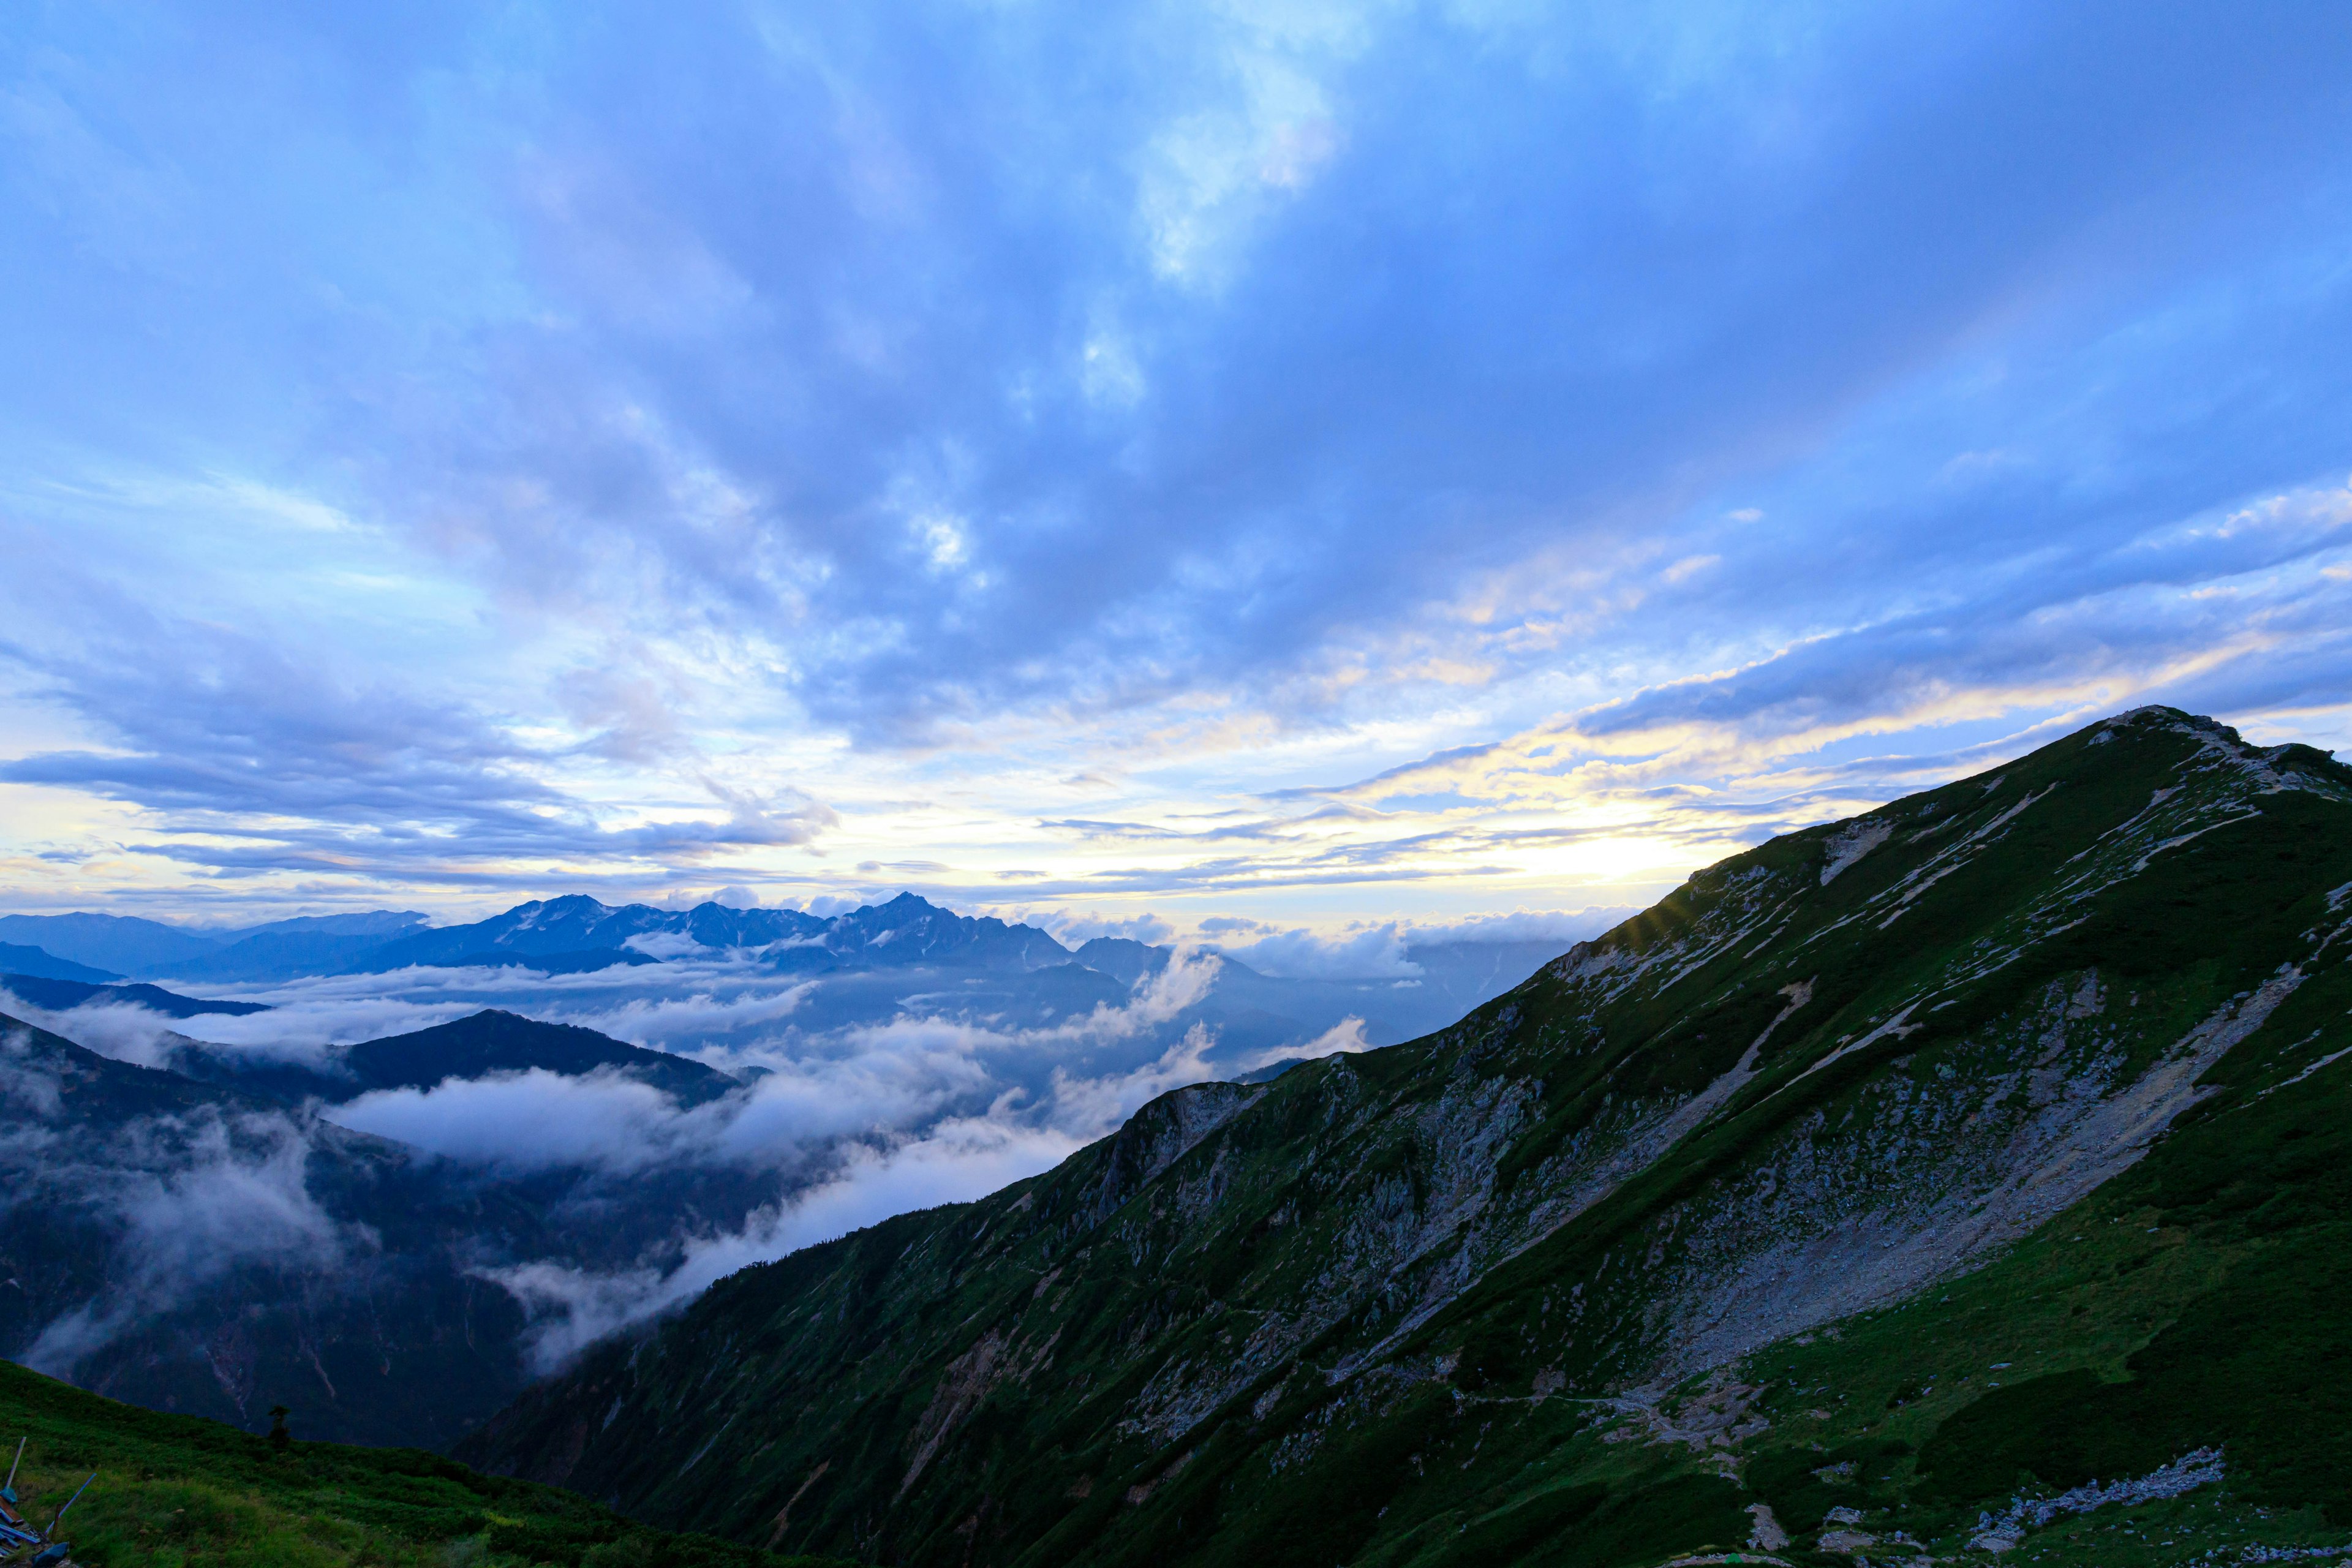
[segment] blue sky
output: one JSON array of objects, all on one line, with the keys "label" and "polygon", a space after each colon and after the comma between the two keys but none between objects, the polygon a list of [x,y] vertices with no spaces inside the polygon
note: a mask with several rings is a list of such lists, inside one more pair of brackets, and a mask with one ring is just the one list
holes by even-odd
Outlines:
[{"label": "blue sky", "polygon": [[0,905],[233,919],[387,905],[458,915],[549,893],[796,901],[915,888],[961,907],[1181,931],[1211,919],[1320,929],[1638,903],[1738,845],[2001,759],[2107,710],[2159,700],[2220,715],[2263,741],[2352,739],[2352,13],[2338,5],[1066,5],[996,1],[892,5],[19,5],[0,35]]}]

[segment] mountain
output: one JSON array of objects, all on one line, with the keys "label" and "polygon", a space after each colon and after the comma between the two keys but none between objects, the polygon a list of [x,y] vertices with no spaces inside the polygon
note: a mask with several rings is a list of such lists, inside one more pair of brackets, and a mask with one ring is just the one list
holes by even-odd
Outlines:
[{"label": "mountain", "polygon": [[[650,1531],[572,1493],[477,1472],[415,1448],[362,1448],[293,1438],[280,1450],[267,1438],[204,1419],[141,1410],[0,1363],[0,1434],[25,1443],[14,1489],[38,1529],[89,1475],[97,1478],[61,1522],[79,1561],[119,1568],[181,1568],[189,1563],[294,1563],[335,1568],[362,1564],[442,1568],[463,1563],[553,1563],[568,1568],[625,1568],[652,1562],[678,1568],[850,1568],[850,1564],[782,1557],[712,1540]],[[298,1408],[290,1430],[304,1430]]]},{"label": "mountain", "polygon": [[668,937],[702,948],[766,950],[772,962],[795,971],[821,971],[842,967],[964,966],[1031,970],[1070,962],[1070,953],[1044,931],[988,918],[960,917],[909,893],[887,901],[826,919],[782,909],[736,910],[709,902],[685,912],[635,905],[614,908],[583,895],[526,903],[484,921],[422,931],[373,950],[353,962],[349,972],[374,972],[415,964],[447,965],[479,961],[484,954],[551,955],[620,949],[646,938]]},{"label": "mountain", "polygon": [[342,1066],[364,1089],[434,1087],[447,1079],[478,1079],[495,1073],[539,1069],[579,1077],[601,1068],[611,1068],[662,1089],[688,1105],[706,1102],[740,1086],[737,1079],[687,1058],[631,1046],[586,1028],[539,1022],[499,1010],[488,1010],[446,1025],[355,1045],[343,1054]]},{"label": "mountain", "polygon": [[[49,952],[89,963],[100,953],[124,973],[191,984],[280,981],[303,975],[380,973],[409,967],[527,966],[551,973],[579,973],[690,950],[760,952],[777,967],[798,973],[923,966],[1025,971],[1067,963],[1071,954],[1044,931],[984,917],[958,916],[910,893],[826,918],[786,909],[737,909],[709,902],[685,911],[635,905],[612,907],[584,894],[527,902],[482,921],[432,928],[414,910],[303,918],[233,930],[192,931],[145,920],[89,914],[0,917],[0,938],[15,933],[45,942]],[[23,973],[49,974],[50,967],[18,965]],[[648,939],[660,945],[659,953],[644,951]]]},{"label": "mountain", "polygon": [[[906,989],[898,977],[925,970],[939,977],[918,994],[958,1017],[1045,1024],[1096,1005],[1121,1006],[1122,994],[1169,965],[1173,949],[1100,937],[1073,952],[1036,927],[952,913],[910,893],[827,917],[785,909],[737,909],[709,902],[687,910],[607,905],[584,895],[527,902],[480,922],[430,928],[413,911],[309,918],[207,933],[193,951],[136,971],[183,986],[279,983],[308,975],[392,974],[413,967],[524,970],[554,977],[630,965],[648,969],[647,985],[662,984],[651,966],[667,960],[728,957],[751,984],[747,960],[772,974],[819,983],[800,1016],[804,1027],[817,1032],[884,1021],[898,1013]],[[1169,1041],[1198,1023],[1213,1033],[1225,1058],[1260,1061],[1318,1038],[1351,1017],[1375,1044],[1408,1039],[1441,1026],[1527,975],[1558,951],[1551,943],[1504,941],[1412,945],[1395,974],[1335,979],[1275,977],[1226,954],[1206,994],[1184,1011]],[[10,917],[68,940],[121,935],[121,923],[91,927],[93,916]],[[1116,984],[1097,991],[1073,971],[1092,971]],[[170,936],[173,929],[137,921],[127,929]]]},{"label": "mountain", "polygon": [[[93,984],[72,978],[49,978],[28,974],[0,973],[0,987],[26,1003],[46,1010],[65,1010],[95,1002],[134,1005],[172,1018],[184,1019],[203,1015],[247,1016],[270,1010],[263,1004],[192,998],[143,984]],[[5,959],[7,952],[0,949],[0,959]]]},{"label": "mountain", "polygon": [[0,915],[0,941],[37,945],[61,958],[122,974],[141,974],[158,965],[194,958],[213,951],[219,943],[215,934],[188,931],[147,919],[88,913],[43,916]]},{"label": "mountain", "polygon": [[1132,986],[1148,975],[1162,972],[1174,956],[1171,949],[1146,944],[1130,939],[1100,937],[1086,941],[1075,952],[1076,962]]},{"label": "mountain", "polygon": [[[298,917],[239,928],[192,930],[139,918],[79,912],[55,916],[0,915],[0,942],[14,939],[37,943],[59,957],[111,972],[102,976],[58,973],[59,978],[172,977],[194,982],[273,979],[301,973],[331,973],[341,963],[425,923],[426,917],[416,911],[379,910],[340,915]],[[51,974],[52,970],[19,967],[19,973]]]},{"label": "mountain", "polygon": [[2283,1560],[2345,1546],[2352,1518],[2352,772],[2308,747],[2256,748],[2211,721],[2150,708],[2103,722],[1998,769],[1735,856],[1431,1037],[1297,1067],[1267,1084],[1202,1084],[1154,1100],[1114,1136],[986,1200],[913,1213],[729,1278],[647,1334],[599,1346],[459,1446],[469,1463],[572,1487],[662,1525],[898,1564],[1461,1564],[1957,1559],[2016,1548],[2045,1561]]},{"label": "mountain", "polygon": [[341,973],[388,943],[383,932],[302,930],[268,931],[240,937],[201,955],[155,966],[149,973],[161,973],[181,984],[268,982],[305,974]]},{"label": "mountain", "polygon": [[536,1069],[575,1078],[606,1068],[661,1089],[686,1106],[706,1103],[743,1086],[739,1079],[685,1058],[639,1047],[583,1027],[539,1021],[492,1008],[428,1029],[357,1043],[320,1059],[317,1065],[183,1038],[173,1041],[163,1064],[177,1074],[202,1082],[231,1087],[296,1104],[314,1099],[334,1106],[372,1091],[402,1089],[430,1089],[450,1079],[469,1080]]},{"label": "mountain", "polygon": [[57,957],[37,947],[0,943],[0,973],[9,976],[99,984],[123,978],[117,973]]}]

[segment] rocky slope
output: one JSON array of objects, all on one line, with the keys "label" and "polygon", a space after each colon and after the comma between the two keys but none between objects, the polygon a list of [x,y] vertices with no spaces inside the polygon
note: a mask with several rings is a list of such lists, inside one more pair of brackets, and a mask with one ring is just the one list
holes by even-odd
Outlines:
[{"label": "rocky slope", "polygon": [[[2040,1529],[2061,1561],[2063,1489],[2210,1462],[2244,1508],[2301,1505],[2309,1530],[2352,1525],[2352,1468],[2310,1358],[2349,1357],[2336,1288],[2352,976],[2352,772],[2305,748],[2255,749],[2211,721],[2149,709],[2099,724],[2005,767],[1737,856],[1433,1037],[1296,1068],[1268,1085],[1202,1085],[1156,1100],[1114,1137],[983,1202],[915,1214],[730,1279],[650,1337],[603,1346],[460,1449],[488,1467],[572,1486],[662,1524],[887,1563],[1614,1563],[1741,1551],[1787,1562],[1990,1550]],[[2132,1507],[2169,1508],[2160,1474]],[[2246,1301],[2263,1302],[2263,1335],[2242,1333]]]}]

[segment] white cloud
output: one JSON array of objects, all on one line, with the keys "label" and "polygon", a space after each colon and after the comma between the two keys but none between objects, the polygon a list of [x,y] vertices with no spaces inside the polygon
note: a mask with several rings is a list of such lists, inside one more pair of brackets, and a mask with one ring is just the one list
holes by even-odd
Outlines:
[{"label": "white cloud", "polygon": [[[549,1367],[601,1335],[688,1300],[727,1273],[913,1208],[976,1198],[1055,1164],[1162,1092],[1211,1079],[1215,1034],[1197,1022],[1153,1058],[1128,1068],[1089,1073],[1078,1065],[1085,1048],[1144,1038],[1205,996],[1220,966],[1214,954],[1183,953],[1118,1007],[1103,1006],[1050,1027],[1003,1031],[949,1018],[908,1016],[843,1031],[826,1043],[842,1055],[761,1053],[775,1069],[729,1099],[687,1110],[641,1085],[604,1077],[554,1081],[540,1072],[357,1100],[367,1130],[423,1142],[447,1153],[509,1167],[583,1163],[621,1173],[664,1161],[700,1160],[812,1171],[812,1184],[722,1236],[691,1240],[676,1268],[598,1272],[545,1260],[487,1270],[534,1313],[534,1354]],[[1036,1095],[992,1074],[982,1054],[1041,1048],[1059,1056]],[[1360,1021],[1351,1020],[1302,1050],[1313,1055],[1363,1047]]]},{"label": "white cloud", "polygon": [[1423,971],[1406,957],[1404,934],[1397,922],[1388,922],[1373,928],[1337,936],[1328,936],[1301,928],[1265,936],[1250,944],[1227,950],[1232,956],[1265,974],[1286,979],[1344,980],[1418,978]]},{"label": "white cloud", "polygon": [[1563,948],[1596,937],[1640,911],[1633,906],[1609,906],[1573,910],[1523,910],[1470,917],[1451,922],[1412,922],[1403,927],[1406,941],[1412,945],[1455,943],[1557,942]]},{"label": "white cloud", "polygon": [[738,1230],[689,1243],[684,1262],[667,1272],[649,1268],[600,1272],[545,1261],[482,1271],[516,1296],[532,1315],[531,1352],[539,1371],[550,1372],[596,1339],[687,1302],[727,1275],[908,1211],[981,1197],[1024,1177],[1049,1169],[1083,1144],[1061,1131],[984,1117],[944,1121],[922,1135],[880,1147],[848,1144],[833,1173],[787,1204],[761,1211]]},{"label": "white cloud", "polygon": [[475,1079],[452,1079],[429,1089],[402,1089],[367,1093],[323,1113],[339,1125],[396,1141],[457,1160],[513,1172],[574,1166],[621,1173],[694,1156],[695,1112],[680,1112],[676,1101],[657,1089],[606,1070],[573,1078],[537,1068]]},{"label": "white cloud", "polygon": [[1364,1019],[1352,1016],[1344,1019],[1314,1039],[1297,1046],[1272,1048],[1262,1053],[1245,1065],[1244,1071],[1253,1071],[1284,1061],[1310,1061],[1333,1054],[1353,1054],[1372,1048],[1366,1037]]},{"label": "white cloud", "polygon": [[378,1238],[365,1227],[339,1224],[313,1197],[306,1186],[311,1134],[289,1116],[226,1116],[208,1110],[194,1115],[135,1122],[119,1134],[123,1146],[101,1151],[62,1141],[48,1151],[17,1200],[86,1205],[120,1236],[113,1256],[121,1262],[104,1294],[49,1322],[20,1358],[26,1365],[61,1376],[120,1333],[245,1262],[257,1261],[330,1274],[339,1271],[351,1253],[374,1250]]},{"label": "white cloud", "polygon": [[1066,946],[1075,949],[1087,941],[1102,937],[1121,938],[1155,945],[1164,945],[1175,939],[1176,927],[1151,911],[1129,916],[1118,916],[1082,909],[1075,910],[1052,910],[1040,913],[1022,912],[1018,917],[1045,929]]}]

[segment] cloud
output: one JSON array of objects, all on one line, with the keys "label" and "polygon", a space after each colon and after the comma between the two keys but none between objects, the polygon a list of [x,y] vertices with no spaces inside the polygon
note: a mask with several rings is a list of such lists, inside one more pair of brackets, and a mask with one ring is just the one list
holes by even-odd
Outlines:
[{"label": "cloud", "polygon": [[[394,1119],[370,1111],[370,1129],[395,1136],[402,1126],[443,1142],[446,1152],[511,1164],[584,1163],[613,1148],[624,1167],[683,1154],[772,1163],[795,1156],[814,1172],[790,1197],[759,1210],[735,1229],[689,1239],[676,1267],[598,1271],[549,1259],[484,1270],[533,1313],[532,1354],[548,1371],[595,1339],[688,1300],[724,1275],[911,1209],[974,1199],[1055,1165],[1162,1092],[1218,1076],[1208,1061],[1216,1037],[1196,1021],[1155,1056],[1122,1071],[1093,1072],[1055,1058],[1041,1095],[994,1079],[976,1054],[983,1047],[1068,1047],[1128,1039],[1169,1022],[1204,994],[1218,961],[1187,954],[1139,989],[1128,1008],[1100,1007],[1063,1026],[1005,1036],[942,1019],[905,1017],[847,1033],[854,1053],[845,1059],[787,1061],[738,1099],[686,1111],[666,1110],[615,1083],[575,1079],[555,1097],[533,1075],[401,1097]],[[1364,1048],[1360,1020],[1349,1019],[1302,1050],[1307,1054]],[[520,1142],[499,1136],[527,1100],[530,1118],[548,1130]],[[940,1114],[942,1108],[978,1099],[974,1114]]]},{"label": "cloud", "polygon": [[606,30],[249,12],[168,52],[116,13],[44,12],[3,68],[12,374],[1,379],[0,893],[26,907],[215,908],[246,896],[460,908],[515,889],[844,899],[894,864],[966,900],[1068,911],[1071,932],[1220,910],[1274,929],[1644,900],[1715,857],[2146,699],[2336,744],[2352,735],[2344,430],[2352,426],[2345,37],[2317,6],[2252,29],[2218,9],[2153,29],[2133,7],[1908,7],[1899,15],[1469,6],[982,6],[919,3],[887,13],[621,6]]},{"label": "cloud", "polygon": [[696,780],[706,811],[614,825],[590,802],[550,781],[563,752],[485,710],[228,626],[208,624],[142,605],[98,576],[99,563],[65,560],[47,548],[42,611],[25,606],[24,626],[68,604],[79,613],[73,626],[38,645],[0,636],[0,663],[14,663],[43,699],[76,713],[104,747],[34,750],[0,761],[0,781],[79,791],[142,806],[160,836],[143,853],[231,873],[299,868],[350,875],[428,872],[436,878],[506,885],[505,862],[529,856],[681,867],[746,848],[806,846],[840,820],[830,807],[788,786],[754,790],[706,775]]},{"label": "cloud", "polygon": [[1572,910],[1521,910],[1488,915],[1478,915],[1449,922],[1412,922],[1402,929],[1408,944],[1420,946],[1447,943],[1486,944],[1547,942],[1566,947],[1598,936],[1641,911],[1628,905]]},{"label": "cloud", "polygon": [[[339,1273],[352,1256],[374,1251],[379,1240],[368,1227],[337,1221],[307,1187],[312,1135],[293,1118],[264,1114],[223,1114],[208,1109],[185,1116],[145,1119],[102,1136],[55,1140],[29,1163],[5,1156],[30,1151],[0,1151],[11,1171],[5,1207],[34,1203],[54,1211],[87,1210],[110,1233],[106,1288],[93,1300],[49,1321],[16,1358],[37,1370],[63,1377],[89,1355],[241,1266],[256,1263],[324,1276]],[[22,1079],[23,1064],[11,1063],[11,1076]]]},{"label": "cloud", "polygon": [[1366,1037],[1364,1019],[1350,1016],[1312,1039],[1298,1045],[1267,1048],[1248,1063],[1244,1070],[1253,1071],[1284,1061],[1311,1061],[1334,1054],[1354,1054],[1372,1048]]},{"label": "cloud", "polygon": [[608,1071],[576,1077],[535,1069],[474,1079],[453,1079],[430,1089],[400,1089],[365,1093],[326,1112],[335,1123],[475,1164],[514,1173],[579,1166],[620,1174],[691,1155],[683,1145],[696,1125],[692,1113],[680,1113],[676,1101],[657,1089]]},{"label": "cloud", "polygon": [[1342,936],[1328,937],[1302,928],[1264,936],[1248,945],[1228,949],[1232,956],[1265,974],[1289,979],[1405,979],[1420,977],[1423,971],[1406,957],[1404,937],[1394,921]]},{"label": "cloud", "polygon": [[833,1175],[783,1205],[757,1213],[741,1229],[691,1241],[685,1260],[674,1268],[595,1271],[546,1260],[482,1271],[513,1294],[532,1315],[530,1351],[537,1370],[549,1373],[596,1340],[684,1303],[729,1274],[911,1210],[974,1199],[1055,1165],[1080,1145],[1063,1133],[982,1118],[943,1122],[924,1135],[878,1149],[853,1143]]},{"label": "cloud", "polygon": [[1066,946],[1074,949],[1095,938],[1118,938],[1158,946],[1170,942],[1176,934],[1176,927],[1156,914],[1117,915],[1082,909],[1076,910],[1055,910],[1030,918],[1032,922],[1040,925]]}]

